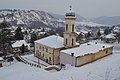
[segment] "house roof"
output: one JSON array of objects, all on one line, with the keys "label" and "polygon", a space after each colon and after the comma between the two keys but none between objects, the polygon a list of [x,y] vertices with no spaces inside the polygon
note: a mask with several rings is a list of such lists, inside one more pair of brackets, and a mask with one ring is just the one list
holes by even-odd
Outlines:
[{"label": "house roof", "polygon": [[4,60],[2,59],[4,58],[0,57],[0,61]]},{"label": "house roof", "polygon": [[[86,54],[89,54],[98,52],[100,50],[104,50],[102,49],[108,48],[113,46],[111,45],[103,44],[97,43],[96,45],[94,41],[94,44],[93,42],[89,42],[89,43],[82,44],[78,47],[73,48],[64,50],[61,50],[62,53],[65,53],[71,55],[71,52],[72,54],[73,52],[75,57],[82,56]],[[103,47],[104,45],[104,48]]]},{"label": "house roof", "polygon": [[115,37],[115,34],[109,34],[104,37],[106,38],[111,38],[115,39],[114,35]]},{"label": "house roof", "polygon": [[52,48],[60,48],[64,47],[63,42],[64,41],[62,37],[55,35],[51,35],[53,36],[49,36],[45,38],[41,39],[35,41],[35,43],[38,43]]},{"label": "house roof", "polygon": [[17,40],[16,42],[12,44],[13,49],[15,47],[20,47],[24,44],[26,47],[28,45],[25,40]]},{"label": "house roof", "polygon": [[81,33],[87,34],[89,32],[85,30],[80,30]]}]

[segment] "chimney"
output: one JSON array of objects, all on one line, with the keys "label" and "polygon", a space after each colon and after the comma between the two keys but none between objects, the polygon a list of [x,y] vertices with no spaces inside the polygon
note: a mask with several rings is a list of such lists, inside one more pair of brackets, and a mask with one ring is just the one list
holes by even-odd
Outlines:
[{"label": "chimney", "polygon": [[71,53],[71,56],[74,56],[74,53]]},{"label": "chimney", "polygon": [[102,47],[105,48],[105,46]]}]

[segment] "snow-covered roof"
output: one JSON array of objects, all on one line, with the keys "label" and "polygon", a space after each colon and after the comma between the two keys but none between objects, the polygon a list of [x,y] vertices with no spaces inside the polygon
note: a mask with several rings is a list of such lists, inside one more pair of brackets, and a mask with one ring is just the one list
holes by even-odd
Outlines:
[{"label": "snow-covered roof", "polygon": [[89,31],[81,30],[79,31],[82,33],[87,34],[88,32]]},{"label": "snow-covered roof", "polygon": [[111,34],[113,33],[106,35],[105,38],[114,38],[115,39],[114,35],[115,37],[115,34]]},{"label": "snow-covered roof", "polygon": [[62,37],[54,35],[50,36],[49,36],[45,38],[41,39],[35,41],[35,43],[38,43],[52,48],[60,48],[64,47],[63,42],[64,41]]},{"label": "snow-covered roof", "polygon": [[99,30],[101,31],[99,32],[103,34],[105,32],[103,30]]},{"label": "snow-covered roof", "polygon": [[45,32],[39,32],[39,35],[47,33]]},{"label": "snow-covered roof", "polygon": [[28,45],[25,40],[17,40],[16,42],[12,44],[13,49],[15,47],[20,47],[24,44],[26,47]]},{"label": "snow-covered roof", "polygon": [[2,59],[4,58],[0,57],[0,61],[4,60]]},{"label": "snow-covered roof", "polygon": [[79,35],[81,33],[79,32],[75,32]]},{"label": "snow-covered roof", "polygon": [[[71,53],[75,53],[74,54],[75,57],[82,56],[86,54],[89,54],[97,52],[100,50],[104,50],[102,49],[108,48],[113,46],[111,45],[110,45],[99,43],[96,44],[95,42],[91,42],[83,44],[82,44],[78,47],[73,48],[69,49],[63,50],[61,52],[71,55]],[[104,48],[103,47],[104,45]]]}]

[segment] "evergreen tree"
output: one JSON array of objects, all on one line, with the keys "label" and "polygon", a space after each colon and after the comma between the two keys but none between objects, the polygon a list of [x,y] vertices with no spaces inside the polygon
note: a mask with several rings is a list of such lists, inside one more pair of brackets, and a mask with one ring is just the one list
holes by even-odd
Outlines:
[{"label": "evergreen tree", "polygon": [[25,48],[24,43],[21,48],[21,52],[24,53],[25,52]]},{"label": "evergreen tree", "polygon": [[5,29],[9,27],[7,23],[5,22],[4,22],[0,24],[0,29]]},{"label": "evergreen tree", "polygon": [[99,38],[101,35],[100,30],[98,30],[97,35]]},{"label": "evergreen tree", "polygon": [[23,34],[20,27],[18,27],[15,32],[15,39],[18,40],[23,40]]},{"label": "evergreen tree", "polygon": [[91,33],[89,31],[87,34],[87,38],[91,37]]},{"label": "evergreen tree", "polygon": [[110,32],[110,31],[109,27],[107,27],[104,32],[104,34],[108,35]]},{"label": "evergreen tree", "polygon": [[33,45],[34,43],[34,41],[37,40],[37,36],[35,32],[34,31],[31,35],[31,41],[30,41]]},{"label": "evergreen tree", "polygon": [[120,33],[117,33],[117,40],[119,44],[120,41]]},{"label": "evergreen tree", "polygon": [[1,28],[0,33],[0,49],[3,53],[5,57],[7,53],[7,51],[10,49],[6,49],[10,46],[10,40],[8,36],[9,36],[10,32],[9,28],[8,30],[9,25],[5,22],[4,22],[0,24],[0,30]]}]

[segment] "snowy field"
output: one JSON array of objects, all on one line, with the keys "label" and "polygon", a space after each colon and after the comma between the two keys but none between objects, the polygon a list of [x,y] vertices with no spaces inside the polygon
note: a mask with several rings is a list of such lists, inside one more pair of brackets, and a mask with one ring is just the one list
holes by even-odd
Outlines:
[{"label": "snowy field", "polygon": [[[23,56],[21,57],[23,58],[27,61],[34,64],[38,64],[38,58],[34,57],[34,54],[29,55]],[[39,63],[42,68],[46,68],[46,67],[50,66],[50,65],[42,60],[39,59]]]},{"label": "snowy field", "polygon": [[77,68],[69,66],[64,70],[63,70],[56,72],[49,72],[40,68],[33,67],[25,64],[24,63],[15,61],[12,65],[0,68],[0,80],[120,80],[120,51],[119,47],[120,49],[120,44],[114,43],[115,44],[111,44],[115,46],[114,49],[113,54],[101,59],[89,64],[85,65],[81,67],[75,67]]}]

